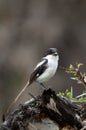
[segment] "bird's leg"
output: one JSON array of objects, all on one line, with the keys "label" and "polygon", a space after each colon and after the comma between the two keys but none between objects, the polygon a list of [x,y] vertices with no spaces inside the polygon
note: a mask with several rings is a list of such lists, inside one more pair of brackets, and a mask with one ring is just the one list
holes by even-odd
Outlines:
[{"label": "bird's leg", "polygon": [[47,89],[43,83],[40,83],[40,85],[43,89]]}]

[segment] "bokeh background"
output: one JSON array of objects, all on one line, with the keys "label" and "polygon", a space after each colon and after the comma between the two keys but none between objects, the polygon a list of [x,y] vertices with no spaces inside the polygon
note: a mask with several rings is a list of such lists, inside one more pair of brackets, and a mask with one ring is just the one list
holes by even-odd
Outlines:
[{"label": "bokeh background", "polygon": [[[53,87],[53,88],[56,92],[63,91],[64,91],[72,86],[74,91],[74,95],[77,95],[81,93],[83,89],[84,88],[80,85],[77,86],[76,82],[71,80],[69,75],[65,73],[65,70],[60,68],[60,66],[67,67],[71,64],[82,63],[84,63],[83,71],[85,71],[86,69],[86,65],[85,67],[86,61],[85,57],[86,55],[86,0],[0,0],[0,118],[2,114],[6,112],[6,110],[10,104],[20,91],[26,83],[33,69],[43,55],[46,49],[51,47],[55,47],[58,49],[60,58],[59,63],[59,67],[56,74],[47,84],[48,87]],[[31,97],[27,94],[30,92],[34,95],[36,95],[40,94],[43,90],[39,86],[37,83],[33,83],[26,91],[21,97],[15,106],[16,106],[20,103],[22,103],[30,98]]]}]

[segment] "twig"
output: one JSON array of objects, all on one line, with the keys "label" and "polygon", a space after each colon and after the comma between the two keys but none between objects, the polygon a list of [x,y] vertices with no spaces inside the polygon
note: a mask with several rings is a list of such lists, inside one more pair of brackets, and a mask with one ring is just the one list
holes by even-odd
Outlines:
[{"label": "twig", "polygon": [[83,94],[76,96],[76,98],[80,98],[86,96],[86,93],[83,93]]}]

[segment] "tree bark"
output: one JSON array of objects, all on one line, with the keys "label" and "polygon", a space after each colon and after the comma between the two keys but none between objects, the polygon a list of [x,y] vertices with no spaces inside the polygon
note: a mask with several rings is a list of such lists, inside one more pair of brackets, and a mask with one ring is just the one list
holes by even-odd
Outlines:
[{"label": "tree bark", "polygon": [[48,118],[54,122],[58,125],[60,130],[66,130],[70,129],[65,127],[67,126],[69,126],[73,129],[70,130],[85,130],[85,126],[86,126],[85,122],[86,116],[86,103],[82,104],[73,103],[73,102],[68,99],[63,97],[57,96],[53,90],[49,89],[48,90],[44,90],[43,93],[35,98],[34,98],[23,104],[18,106],[15,110],[6,117],[5,121],[1,124],[0,129],[1,130],[26,130],[31,123],[36,122],[41,122],[42,120],[43,119]]}]

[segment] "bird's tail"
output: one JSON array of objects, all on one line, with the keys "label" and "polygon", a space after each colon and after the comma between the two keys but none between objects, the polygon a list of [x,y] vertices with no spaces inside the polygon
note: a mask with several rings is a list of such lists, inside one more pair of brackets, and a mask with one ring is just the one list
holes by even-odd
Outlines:
[{"label": "bird's tail", "polygon": [[10,110],[15,104],[22,94],[30,84],[30,82],[28,81],[21,91],[19,93],[12,103],[10,105],[7,110],[7,114],[8,114]]}]

